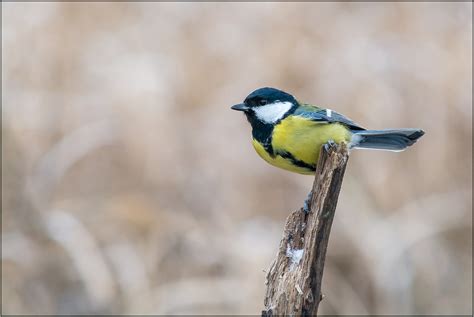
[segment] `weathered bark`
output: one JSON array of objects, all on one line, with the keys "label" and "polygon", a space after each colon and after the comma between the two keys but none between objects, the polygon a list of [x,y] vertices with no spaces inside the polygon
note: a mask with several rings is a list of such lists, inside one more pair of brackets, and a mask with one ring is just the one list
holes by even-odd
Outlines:
[{"label": "weathered bark", "polygon": [[264,302],[265,308],[262,312],[262,316],[281,315],[316,315],[319,303],[322,299],[321,287],[326,251],[333,219],[348,157],[347,147],[343,145],[327,145],[323,146],[315,174],[310,205],[310,213],[306,214],[302,209],[293,212],[287,219],[277,257],[273,262],[267,274],[266,282],[267,288]]}]

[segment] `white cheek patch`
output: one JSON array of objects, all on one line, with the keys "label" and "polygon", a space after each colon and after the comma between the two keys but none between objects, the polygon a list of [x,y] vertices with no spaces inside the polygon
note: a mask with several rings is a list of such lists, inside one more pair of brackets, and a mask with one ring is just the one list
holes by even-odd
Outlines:
[{"label": "white cheek patch", "polygon": [[274,123],[279,120],[291,109],[293,104],[290,102],[277,102],[270,104],[253,108],[254,111],[257,118],[266,123]]}]

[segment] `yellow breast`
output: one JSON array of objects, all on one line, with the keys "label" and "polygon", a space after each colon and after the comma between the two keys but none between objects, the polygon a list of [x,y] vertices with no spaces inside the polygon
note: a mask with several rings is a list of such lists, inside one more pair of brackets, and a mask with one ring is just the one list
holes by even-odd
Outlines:
[{"label": "yellow breast", "polygon": [[[337,123],[320,123],[309,120],[299,116],[289,116],[274,127],[272,138],[272,144],[274,155],[270,155],[265,149],[257,140],[253,139],[253,145],[258,154],[267,162],[277,167],[302,174],[314,174],[314,168],[310,168],[302,165],[306,164],[315,167],[318,160],[321,146],[331,140],[337,143],[350,142],[351,133],[344,125]],[[289,155],[279,155],[278,153],[289,153]],[[300,161],[300,164],[295,164],[295,160]]]}]

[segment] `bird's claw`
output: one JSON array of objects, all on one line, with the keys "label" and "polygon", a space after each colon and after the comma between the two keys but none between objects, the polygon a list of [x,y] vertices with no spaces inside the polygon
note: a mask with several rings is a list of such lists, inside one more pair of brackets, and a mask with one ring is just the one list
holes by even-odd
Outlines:
[{"label": "bird's claw", "polygon": [[327,141],[324,145],[324,149],[327,151],[329,151],[329,149],[336,146],[336,144],[334,140],[331,139]]},{"label": "bird's claw", "polygon": [[309,205],[307,200],[305,200],[303,208],[303,212],[306,214],[309,214],[310,212],[310,210]]},{"label": "bird's claw", "polygon": [[308,195],[304,202],[303,210],[305,214],[309,214],[310,212],[311,199],[312,195],[312,191],[311,190],[308,194]]}]

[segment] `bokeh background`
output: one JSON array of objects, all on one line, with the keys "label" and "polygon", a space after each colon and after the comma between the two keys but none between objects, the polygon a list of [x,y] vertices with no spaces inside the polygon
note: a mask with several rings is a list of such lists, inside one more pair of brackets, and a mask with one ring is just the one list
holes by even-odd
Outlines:
[{"label": "bokeh background", "polygon": [[329,107],[370,128],[419,127],[427,134],[407,152],[353,151],[345,177],[328,250],[320,312],[327,314],[472,314],[472,3],[144,3],[2,3],[2,314],[81,314],[104,313],[143,314],[207,313],[259,314],[263,306],[265,272],[276,254],[285,219],[290,212],[302,206],[314,178],[277,170],[256,156],[250,142],[250,128],[243,115],[228,109],[257,87],[274,86],[295,94],[299,100]]}]

